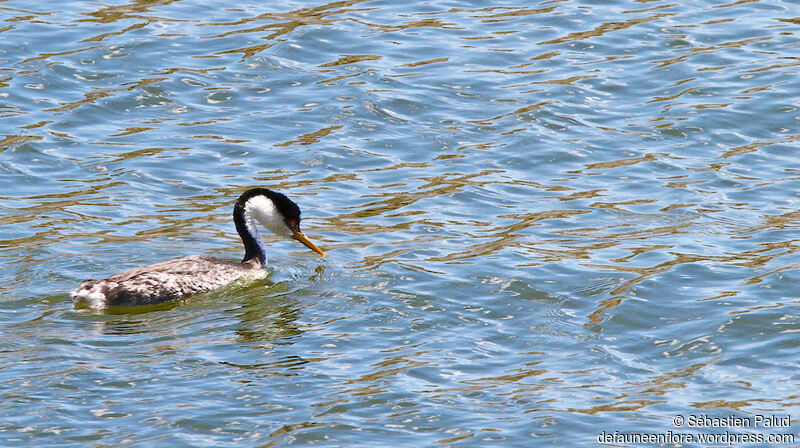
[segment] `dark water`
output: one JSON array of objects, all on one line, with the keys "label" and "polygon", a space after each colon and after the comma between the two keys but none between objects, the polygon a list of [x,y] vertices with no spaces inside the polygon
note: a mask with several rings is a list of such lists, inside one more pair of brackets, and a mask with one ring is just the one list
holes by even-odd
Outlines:
[{"label": "dark water", "polygon": [[[519,446],[596,444],[603,431],[798,437],[800,226],[800,42],[800,4],[794,1],[680,2],[654,1],[437,2],[366,1],[213,3],[184,1],[0,3],[0,442],[4,446]],[[271,277],[247,287],[232,287],[160,307],[99,313],[73,310],[67,293],[81,280],[195,252],[237,258],[242,252],[229,216],[234,198],[251,185],[283,190],[303,208],[304,230],[329,256],[323,259],[295,244],[269,237]],[[792,416],[789,428],[675,426],[676,416]],[[645,446],[619,440],[609,446]],[[711,446],[694,441],[671,446]]]}]

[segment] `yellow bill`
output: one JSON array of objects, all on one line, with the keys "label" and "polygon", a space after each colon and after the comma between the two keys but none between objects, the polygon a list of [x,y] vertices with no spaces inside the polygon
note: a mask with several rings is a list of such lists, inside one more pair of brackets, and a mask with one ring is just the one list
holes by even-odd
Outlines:
[{"label": "yellow bill", "polygon": [[302,232],[293,230],[293,238],[299,241],[307,247],[317,253],[323,257],[325,257],[325,253],[321,250],[306,237]]}]

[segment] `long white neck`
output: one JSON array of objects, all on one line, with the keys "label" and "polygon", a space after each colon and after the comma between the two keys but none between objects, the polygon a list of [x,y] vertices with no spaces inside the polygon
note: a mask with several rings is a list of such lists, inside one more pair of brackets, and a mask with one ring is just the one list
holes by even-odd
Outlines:
[{"label": "long white neck", "polygon": [[[257,224],[253,215],[249,209],[245,209],[244,216],[244,224],[245,230],[249,235],[252,242],[255,246],[255,250],[258,258],[262,265],[266,265],[268,262],[268,253],[265,246],[259,231]],[[247,243],[245,243],[246,247]]]},{"label": "long white neck", "polygon": [[242,262],[251,262],[256,261],[264,265],[267,263],[267,252],[260,234],[258,227],[257,222],[268,222],[270,230],[276,229],[277,217],[272,215],[279,215],[272,201],[262,196],[254,196],[243,202],[238,202],[234,207],[233,218],[237,231],[242,239],[245,249],[245,254]]},{"label": "long white neck", "polygon": [[245,256],[243,261],[257,260],[264,266],[267,262],[267,251],[258,229],[258,223],[280,236],[290,238],[294,235],[292,231],[286,224],[284,218],[277,208],[272,200],[262,195],[257,195],[246,200],[245,204],[238,203],[234,208],[234,219],[237,229],[245,246]]}]

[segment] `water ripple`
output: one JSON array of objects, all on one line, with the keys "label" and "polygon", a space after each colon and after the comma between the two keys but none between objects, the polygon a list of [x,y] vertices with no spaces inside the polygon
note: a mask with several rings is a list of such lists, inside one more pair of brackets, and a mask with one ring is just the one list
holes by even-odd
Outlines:
[{"label": "water ripple", "polygon": [[[717,415],[794,414],[797,408],[786,388],[796,373],[798,240],[798,107],[796,95],[798,8],[787,1],[707,2],[558,2],[443,5],[352,0],[207,8],[180,1],[108,4],[70,1],[33,7],[13,1],[0,5],[0,118],[0,237],[2,312],[2,442],[8,446],[53,445],[358,445],[369,439],[385,445],[526,445],[535,439],[594,443],[601,431],[673,430],[671,417],[700,412]],[[66,294],[78,281],[181,255],[201,252],[236,258],[241,248],[229,216],[232,203],[245,186],[265,185],[288,193],[303,209],[303,227],[330,255],[322,261],[270,236],[272,266],[268,280],[154,307],[93,313],[72,310]]]}]

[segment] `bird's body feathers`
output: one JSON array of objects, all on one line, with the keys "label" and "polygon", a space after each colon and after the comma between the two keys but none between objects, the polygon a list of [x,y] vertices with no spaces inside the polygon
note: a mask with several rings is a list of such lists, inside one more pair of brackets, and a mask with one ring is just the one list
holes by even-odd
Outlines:
[{"label": "bird's body feathers", "polygon": [[88,280],[81,282],[71,295],[76,306],[84,304],[96,309],[122,305],[144,305],[160,303],[199,293],[210,291],[238,280],[262,277],[266,275],[263,267],[266,262],[266,252],[256,225],[256,221],[280,236],[296,239],[319,254],[325,256],[299,229],[300,209],[283,194],[262,188],[247,190],[235,203],[233,215],[236,227],[245,247],[245,256],[241,263],[209,256],[194,255],[153,264],[119,273],[102,280]]}]

